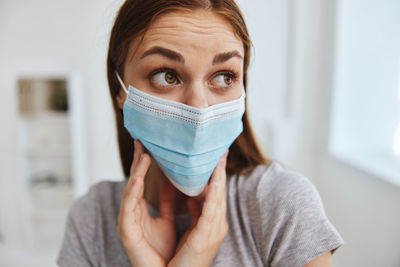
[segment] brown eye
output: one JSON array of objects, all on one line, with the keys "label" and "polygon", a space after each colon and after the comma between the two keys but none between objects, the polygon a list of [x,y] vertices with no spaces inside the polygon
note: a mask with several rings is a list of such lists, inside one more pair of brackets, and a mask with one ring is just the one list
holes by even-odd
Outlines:
[{"label": "brown eye", "polygon": [[168,71],[165,75],[165,81],[170,84],[171,84],[175,82],[176,82],[176,77],[173,73],[169,72]]},{"label": "brown eye", "polygon": [[234,77],[232,74],[228,73],[217,74],[212,80],[212,84],[215,86],[220,87],[228,87],[234,83]]},{"label": "brown eye", "polygon": [[159,85],[166,86],[173,85],[178,83],[178,79],[176,74],[174,72],[170,71],[160,71],[156,73],[150,78]]},{"label": "brown eye", "polygon": [[229,85],[233,82],[232,77],[225,75],[224,80],[227,85]]}]

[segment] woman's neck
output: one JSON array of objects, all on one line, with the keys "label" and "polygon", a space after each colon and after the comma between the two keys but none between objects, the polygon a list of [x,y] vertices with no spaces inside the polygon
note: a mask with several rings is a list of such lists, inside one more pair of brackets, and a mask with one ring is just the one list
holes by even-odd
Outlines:
[{"label": "woman's neck", "polygon": [[[157,210],[159,210],[159,201],[160,191],[163,183],[166,177],[154,160],[153,160],[151,164],[144,180],[144,197],[151,206]],[[174,190],[176,191],[175,195],[174,212],[175,215],[187,213],[187,196],[182,193],[178,190]]]}]

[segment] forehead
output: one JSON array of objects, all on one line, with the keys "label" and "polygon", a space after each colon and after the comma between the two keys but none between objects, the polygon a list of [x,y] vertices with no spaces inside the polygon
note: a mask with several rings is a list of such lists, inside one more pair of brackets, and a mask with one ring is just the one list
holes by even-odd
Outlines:
[{"label": "forehead", "polygon": [[136,41],[131,48],[137,51],[134,54],[139,55],[151,47],[156,46],[166,47],[183,53],[185,57],[191,55],[212,56],[220,52],[237,50],[243,56],[244,52],[243,43],[239,37],[235,33],[234,29],[231,24],[219,15],[211,11],[203,10],[197,10],[195,11],[183,11],[167,13],[155,20],[146,32],[142,40],[139,44]]}]

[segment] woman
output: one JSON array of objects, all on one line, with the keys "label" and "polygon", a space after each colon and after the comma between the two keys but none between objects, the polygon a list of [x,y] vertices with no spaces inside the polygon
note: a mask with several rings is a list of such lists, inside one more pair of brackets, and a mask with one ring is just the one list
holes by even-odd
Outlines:
[{"label": "woman", "polygon": [[318,192],[306,177],[284,169],[275,162],[265,160],[257,147],[244,108],[244,104],[250,41],[243,17],[233,0],[128,0],[121,7],[111,33],[107,64],[109,85],[116,116],[120,154],[124,171],[129,180],[122,182],[102,182],[92,187],[89,193],[76,201],[70,211],[63,244],[58,259],[59,266],[321,266],[332,266],[332,253],[344,243],[325,215]]}]

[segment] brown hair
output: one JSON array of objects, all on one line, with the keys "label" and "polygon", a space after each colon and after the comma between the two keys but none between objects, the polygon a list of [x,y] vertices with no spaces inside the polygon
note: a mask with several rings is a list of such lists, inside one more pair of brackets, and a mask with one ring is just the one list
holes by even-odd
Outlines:
[{"label": "brown hair", "polygon": [[[115,74],[115,70],[123,77],[124,73],[123,68],[125,61],[127,57],[130,45],[137,37],[142,37],[153,21],[163,14],[175,11],[189,11],[199,9],[203,9],[210,10],[221,16],[232,25],[238,37],[243,41],[244,49],[244,60],[243,79],[245,91],[247,82],[247,72],[250,56],[250,49],[251,43],[245,22],[239,8],[233,0],[126,0],[119,11],[112,29],[109,45],[107,61],[107,72],[109,87],[115,113],[120,156],[124,173],[127,178],[129,176],[130,166],[132,162],[134,149],[133,140],[125,128],[123,122],[123,114],[117,103],[117,98],[121,89]],[[227,174],[240,173],[253,170],[258,165],[270,162],[265,159],[256,143],[246,112],[243,117],[243,131],[231,146],[227,162]]]}]

